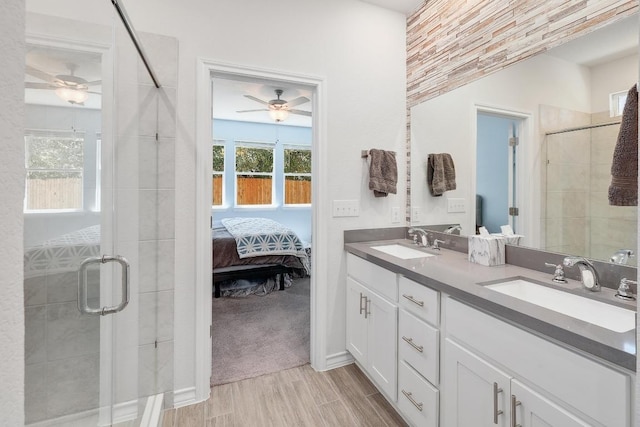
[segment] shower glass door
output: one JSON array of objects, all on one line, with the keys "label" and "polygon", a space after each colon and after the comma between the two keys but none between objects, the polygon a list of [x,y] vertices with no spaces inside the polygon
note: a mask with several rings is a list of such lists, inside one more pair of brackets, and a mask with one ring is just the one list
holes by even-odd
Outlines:
[{"label": "shower glass door", "polygon": [[[138,364],[137,235],[137,199],[123,197],[122,189],[136,172],[135,166],[120,161],[127,156],[117,141],[115,113],[122,102],[116,95],[116,59],[128,39],[116,37],[116,23],[109,2],[92,0],[81,5],[103,22],[89,22],[60,16],[61,12],[47,2],[27,2],[25,90],[25,166],[26,170],[24,216],[25,380],[25,417],[27,425],[59,425],[70,426],[113,425],[138,418],[143,401],[138,394]],[[137,121],[134,109],[128,120]]]}]

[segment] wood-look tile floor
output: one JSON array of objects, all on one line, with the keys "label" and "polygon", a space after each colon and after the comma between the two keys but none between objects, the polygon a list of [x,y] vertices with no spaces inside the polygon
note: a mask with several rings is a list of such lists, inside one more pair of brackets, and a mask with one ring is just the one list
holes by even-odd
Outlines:
[{"label": "wood-look tile floor", "polygon": [[282,427],[286,426],[335,427],[358,426],[385,427],[406,426],[406,424],[374,386],[355,365],[350,365],[324,372],[317,372],[307,365],[233,383],[212,387],[210,398],[205,402],[185,407],[165,411],[163,427]]}]

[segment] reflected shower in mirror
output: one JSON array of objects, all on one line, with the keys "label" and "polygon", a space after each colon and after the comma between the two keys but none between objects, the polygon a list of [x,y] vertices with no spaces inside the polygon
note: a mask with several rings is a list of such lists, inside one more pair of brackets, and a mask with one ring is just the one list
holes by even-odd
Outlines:
[{"label": "reflected shower in mirror", "polygon": [[[606,195],[610,179],[610,168],[619,125],[604,126],[586,130],[564,132],[576,128],[620,121],[619,112],[609,107],[620,105],[619,94],[627,92],[638,80],[638,15],[616,21],[586,35],[419,104],[411,108],[411,225],[444,224],[461,224],[463,234],[476,234],[478,197],[483,191],[482,175],[492,177],[507,187],[507,208],[515,208],[516,216],[501,215],[490,232],[499,232],[499,225],[509,223],[522,237],[522,245],[609,261],[615,251],[636,248],[636,208],[608,206]],[[517,135],[517,149],[507,152],[507,165],[481,146],[482,126],[478,119],[485,115],[512,119]],[[426,182],[426,160],[429,153],[449,152],[455,163],[457,188],[439,197],[430,196]],[[494,206],[482,197],[482,222]],[[504,131],[501,137],[508,148],[509,135]],[[628,257],[627,262],[635,266],[636,257]]]}]

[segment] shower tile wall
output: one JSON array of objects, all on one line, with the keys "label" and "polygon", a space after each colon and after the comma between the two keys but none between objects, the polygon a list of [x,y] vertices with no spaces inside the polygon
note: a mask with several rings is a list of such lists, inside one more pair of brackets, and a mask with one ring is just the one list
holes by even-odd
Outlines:
[{"label": "shower tile wall", "polygon": [[[633,249],[637,246],[636,229],[637,207],[627,207],[609,206],[607,194],[610,181],[611,163],[619,129],[619,124],[585,130],[567,132],[548,136],[544,142],[548,162],[542,188],[547,190],[541,225],[545,239],[544,244],[547,250],[580,255],[606,261],[618,249]],[[541,106],[541,133],[599,123],[608,123],[621,119],[609,117],[609,112],[590,114],[570,111],[548,106]],[[636,266],[636,259],[632,258],[628,264]]]},{"label": "shower tile wall", "polygon": [[[589,246],[589,236],[586,232],[588,226],[589,202],[590,145],[588,139],[588,131],[563,133],[545,138],[543,149],[548,163],[544,166],[547,173],[541,173],[544,181],[541,188],[546,189],[546,198],[542,197],[543,202],[541,220],[541,230],[544,230],[542,243],[547,250],[564,253],[583,254]],[[587,125],[590,123],[590,114],[570,111],[550,106],[540,105],[540,130],[541,134],[551,131]]]},{"label": "shower tile wall", "polygon": [[[165,392],[165,407],[172,405],[173,375],[174,264],[175,260],[175,157],[176,118],[175,111],[178,57],[177,39],[153,34],[138,34],[162,87],[156,89],[122,28],[116,30],[118,53],[117,103],[122,105],[117,118],[118,142],[119,185],[117,190],[118,234],[118,245],[136,255],[135,284],[132,288],[132,299],[136,300],[135,322],[140,326],[136,332],[135,347],[121,348],[118,358],[121,382],[116,385],[116,403],[124,404],[136,398]],[[118,334],[131,334],[130,324],[125,317],[117,325]]]}]

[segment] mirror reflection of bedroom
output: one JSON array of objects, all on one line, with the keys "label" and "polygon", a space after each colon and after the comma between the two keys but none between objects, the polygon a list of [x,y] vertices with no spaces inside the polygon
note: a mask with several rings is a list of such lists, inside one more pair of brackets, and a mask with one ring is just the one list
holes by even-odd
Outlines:
[{"label": "mirror reflection of bedroom", "polygon": [[234,75],[212,76],[212,243],[213,263],[212,286],[212,387],[308,364],[310,356],[310,286],[312,211],[311,203],[312,93],[311,89],[273,80],[249,79]]}]

